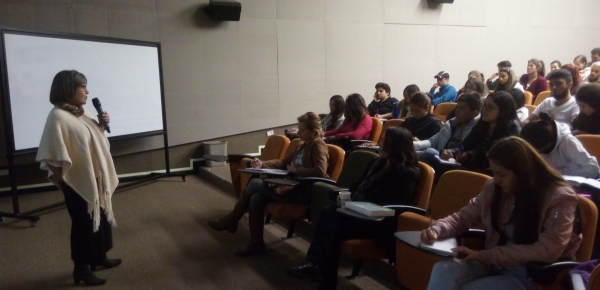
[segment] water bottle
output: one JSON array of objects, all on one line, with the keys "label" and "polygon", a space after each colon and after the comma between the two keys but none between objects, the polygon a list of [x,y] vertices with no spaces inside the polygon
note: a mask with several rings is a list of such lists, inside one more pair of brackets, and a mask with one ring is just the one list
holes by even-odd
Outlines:
[{"label": "water bottle", "polygon": [[399,117],[399,102],[395,102],[394,104],[393,102],[393,118],[396,119]]}]

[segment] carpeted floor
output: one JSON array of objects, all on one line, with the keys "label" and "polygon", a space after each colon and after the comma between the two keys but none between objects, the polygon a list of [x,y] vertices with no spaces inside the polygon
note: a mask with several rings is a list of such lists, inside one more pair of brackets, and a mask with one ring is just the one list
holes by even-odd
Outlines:
[{"label": "carpeted floor", "polygon": [[[234,196],[223,192],[196,176],[188,176],[186,183],[179,178],[169,178],[117,192],[113,197],[114,210],[119,226],[113,229],[115,248],[108,253],[110,258],[123,258],[123,265],[113,269],[98,271],[97,275],[108,280],[107,284],[96,289],[316,289],[317,285],[307,280],[297,280],[286,275],[283,270],[286,266],[302,262],[309,244],[310,226],[301,223],[297,228],[298,236],[288,240],[282,240],[286,232],[285,221],[276,221],[265,227],[265,241],[267,245],[267,255],[240,258],[233,255],[233,251],[242,248],[248,240],[249,234],[246,217],[242,219],[237,234],[211,231],[205,221],[223,216],[231,209],[235,201]],[[73,289],[72,268],[69,245],[70,220],[66,208],[62,207],[42,214],[36,227],[31,227],[29,222],[7,219],[0,227],[0,289]],[[338,289],[398,289],[394,267],[382,261],[365,261],[361,276],[349,282],[342,277],[351,273],[351,261],[342,257]],[[57,191],[25,195],[20,197],[22,212],[63,200],[62,193]],[[11,198],[0,198],[0,211],[12,211]]]}]

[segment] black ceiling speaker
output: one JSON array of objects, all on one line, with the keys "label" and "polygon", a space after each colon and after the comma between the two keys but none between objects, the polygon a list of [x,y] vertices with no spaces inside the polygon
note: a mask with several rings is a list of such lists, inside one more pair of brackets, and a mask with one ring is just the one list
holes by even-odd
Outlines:
[{"label": "black ceiling speaker", "polygon": [[444,3],[451,4],[455,1],[453,0],[428,0],[429,3],[441,4]]},{"label": "black ceiling speaker", "polygon": [[240,21],[241,3],[236,1],[222,0],[210,0],[209,5],[205,7],[205,12],[209,15],[210,19],[217,21]]}]

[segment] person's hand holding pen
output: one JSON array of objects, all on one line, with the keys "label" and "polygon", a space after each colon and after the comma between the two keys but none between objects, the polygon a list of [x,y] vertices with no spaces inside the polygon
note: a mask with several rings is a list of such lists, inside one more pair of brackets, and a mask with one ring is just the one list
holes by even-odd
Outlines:
[{"label": "person's hand holding pen", "polygon": [[252,168],[258,169],[262,168],[262,160],[261,162],[258,158],[254,158],[254,160],[252,162]]},{"label": "person's hand holding pen", "polygon": [[449,159],[454,157],[452,152],[448,150],[445,149],[440,152],[440,158],[443,160],[449,160]]},{"label": "person's hand holding pen", "polygon": [[433,224],[432,219],[431,210],[430,207],[427,211],[428,214],[430,219],[430,227],[422,231],[421,236],[421,241],[427,244],[433,244],[438,238],[438,234],[432,227]]}]

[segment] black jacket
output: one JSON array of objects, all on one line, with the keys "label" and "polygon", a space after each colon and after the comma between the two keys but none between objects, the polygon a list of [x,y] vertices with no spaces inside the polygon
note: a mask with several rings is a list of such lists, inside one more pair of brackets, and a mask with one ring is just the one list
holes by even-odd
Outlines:
[{"label": "black jacket", "polygon": [[418,138],[420,140],[427,140],[440,131],[442,125],[438,118],[429,112],[428,112],[426,116],[418,120],[414,119],[412,116],[407,118],[400,126],[409,130],[413,136]]}]

